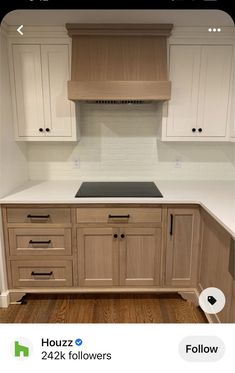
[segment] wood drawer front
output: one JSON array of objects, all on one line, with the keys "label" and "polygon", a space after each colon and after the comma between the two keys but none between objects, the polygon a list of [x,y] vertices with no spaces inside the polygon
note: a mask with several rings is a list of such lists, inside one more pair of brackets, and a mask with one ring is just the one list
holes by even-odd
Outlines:
[{"label": "wood drawer front", "polygon": [[10,255],[28,255],[32,256],[41,255],[71,255],[71,229],[47,229],[49,228],[41,229],[36,229],[16,228],[14,229],[9,229],[9,243]]},{"label": "wood drawer front", "polygon": [[23,261],[11,261],[12,279],[13,287],[17,288],[34,287],[68,287],[73,285],[72,274],[72,261],[60,261],[38,260],[31,260],[29,261],[25,260]]},{"label": "wood drawer front", "polygon": [[161,222],[162,208],[132,208],[134,207],[128,208],[97,208],[78,208],[76,213],[77,217],[77,223],[156,223]]},{"label": "wood drawer front", "polygon": [[38,207],[34,208],[29,207],[23,208],[11,208],[10,206],[7,210],[7,219],[8,223],[20,223],[35,224],[39,223],[50,224],[65,224],[71,222],[71,216],[69,208],[42,208]]}]

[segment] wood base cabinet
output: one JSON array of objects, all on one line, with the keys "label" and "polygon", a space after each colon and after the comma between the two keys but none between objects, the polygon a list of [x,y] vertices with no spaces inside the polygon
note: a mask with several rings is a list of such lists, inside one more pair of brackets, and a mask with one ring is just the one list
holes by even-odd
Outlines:
[{"label": "wood base cabinet", "polygon": [[217,322],[235,322],[235,314],[232,315],[234,307],[234,292],[233,285],[234,281],[231,273],[230,272],[231,265],[230,264],[232,247],[231,246],[231,237],[218,223],[205,212],[203,210],[202,215],[203,221],[202,244],[201,260],[199,285],[201,290],[210,287],[216,287],[223,291],[226,298],[226,303],[224,309],[216,315]]},{"label": "wood base cabinet", "polygon": [[183,298],[197,302],[197,293],[208,287],[217,287],[224,292],[226,299],[225,308],[218,314],[210,317],[211,322],[235,322],[235,245],[229,233],[204,210],[196,205],[121,204],[51,205],[18,205],[2,206],[8,282],[12,302],[18,300],[27,292],[62,292],[84,293],[89,292],[156,292],[179,292]]},{"label": "wood base cabinet", "polygon": [[93,228],[78,228],[78,238],[79,286],[111,286],[115,285],[124,286],[160,286],[160,268],[161,238],[161,228],[133,228],[119,227],[115,228],[103,227]]},{"label": "wood base cabinet", "polygon": [[188,286],[195,287],[197,284],[198,255],[199,251],[199,229],[200,217],[198,208],[169,208],[167,215],[167,223],[166,256],[166,273],[165,282],[167,286],[178,287],[183,287],[181,286],[190,287]]}]

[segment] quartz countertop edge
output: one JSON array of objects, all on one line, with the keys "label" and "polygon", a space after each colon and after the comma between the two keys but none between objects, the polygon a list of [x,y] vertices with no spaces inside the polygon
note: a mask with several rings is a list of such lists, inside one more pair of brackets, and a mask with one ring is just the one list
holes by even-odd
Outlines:
[{"label": "quartz countertop edge", "polygon": [[[164,180],[154,181],[159,189],[163,195],[163,198],[141,198],[137,197],[131,198],[124,198],[120,197],[114,198],[74,198],[82,182],[81,180],[54,181],[30,181],[18,188],[8,195],[0,199],[0,204],[77,204],[103,204],[107,203],[112,204],[142,204],[197,204],[201,206],[220,224],[235,238],[235,181],[231,180],[226,181],[204,180],[197,181],[182,180],[178,181],[174,180]],[[133,180],[136,181],[152,181],[154,180]]]}]

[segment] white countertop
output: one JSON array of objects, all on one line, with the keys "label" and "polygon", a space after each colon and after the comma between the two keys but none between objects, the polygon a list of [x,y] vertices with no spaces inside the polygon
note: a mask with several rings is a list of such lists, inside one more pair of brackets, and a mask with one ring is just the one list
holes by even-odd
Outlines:
[{"label": "white countertop", "polygon": [[0,200],[0,204],[39,204],[48,203],[63,204],[106,203],[133,203],[188,204],[200,204],[211,215],[235,238],[235,181],[154,181],[163,195],[163,198],[76,198],[74,197],[82,182],[77,180],[70,181],[45,181],[29,182],[9,195]]}]

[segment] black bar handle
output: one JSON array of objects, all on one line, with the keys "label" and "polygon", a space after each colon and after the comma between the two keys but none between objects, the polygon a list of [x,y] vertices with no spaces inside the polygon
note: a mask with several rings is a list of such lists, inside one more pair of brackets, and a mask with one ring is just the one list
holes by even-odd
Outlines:
[{"label": "black bar handle", "polygon": [[51,240],[43,241],[35,241],[31,240],[30,239],[29,244],[50,244],[51,242]]},{"label": "black bar handle", "polygon": [[129,214],[125,215],[110,215],[109,213],[109,218],[130,218],[130,215]]},{"label": "black bar handle", "polygon": [[173,235],[173,214],[170,214],[170,235]]},{"label": "black bar handle", "polygon": [[28,214],[27,217],[28,218],[43,219],[49,219],[50,215],[49,214],[47,215],[34,215]]},{"label": "black bar handle", "polygon": [[40,273],[32,271],[31,274],[33,276],[52,276],[53,272],[54,271],[46,272],[42,272]]}]

